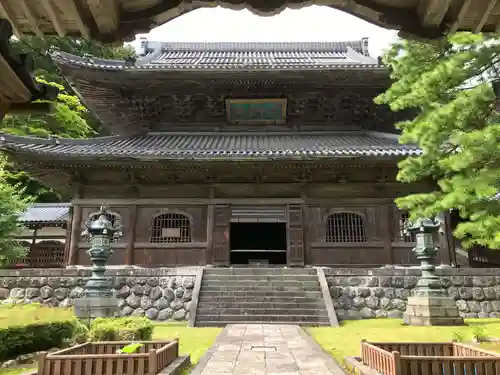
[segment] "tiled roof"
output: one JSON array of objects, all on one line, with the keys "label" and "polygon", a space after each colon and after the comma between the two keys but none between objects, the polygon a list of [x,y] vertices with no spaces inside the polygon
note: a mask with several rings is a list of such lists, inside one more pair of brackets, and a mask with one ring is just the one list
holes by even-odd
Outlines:
[{"label": "tiled roof", "polygon": [[0,149],[12,151],[16,153],[44,154],[48,156],[68,158],[72,157],[111,158],[131,158],[151,160],[159,160],[216,159],[221,158],[233,160],[258,159],[307,159],[366,156],[403,156],[419,154],[420,150],[416,146],[399,144],[397,136],[385,133],[353,131],[349,132],[285,133],[153,133],[130,137],[123,136],[107,137],[84,140],[68,139],[46,139],[3,135],[0,139]]},{"label": "tiled roof", "polygon": [[142,42],[143,55],[135,61],[131,62],[101,59],[90,57],[80,57],[62,52],[54,52],[52,56],[58,63],[90,68],[109,70],[225,70],[295,70],[363,69],[385,69],[377,60],[368,55],[366,40],[351,42],[304,42],[260,43],[180,43],[154,42]]},{"label": "tiled roof", "polygon": [[19,217],[19,221],[26,223],[65,223],[68,219],[69,209],[70,203],[37,203],[32,205]]}]

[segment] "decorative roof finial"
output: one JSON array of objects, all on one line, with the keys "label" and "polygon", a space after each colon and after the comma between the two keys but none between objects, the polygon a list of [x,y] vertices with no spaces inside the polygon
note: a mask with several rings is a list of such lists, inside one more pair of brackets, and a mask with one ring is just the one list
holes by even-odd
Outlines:
[{"label": "decorative roof finial", "polygon": [[106,203],[107,202],[103,202],[100,207],[99,213],[101,214],[99,215],[106,215],[108,212],[108,207]]}]

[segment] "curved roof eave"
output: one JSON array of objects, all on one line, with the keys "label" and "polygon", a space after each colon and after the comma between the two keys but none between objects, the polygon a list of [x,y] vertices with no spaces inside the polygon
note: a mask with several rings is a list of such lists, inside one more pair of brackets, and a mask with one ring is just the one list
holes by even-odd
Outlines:
[{"label": "curved roof eave", "polygon": [[0,70],[2,77],[0,81],[0,121],[6,113],[16,105],[21,105],[28,104],[37,100],[54,100],[60,91],[55,87],[42,83],[37,82],[32,74],[33,64],[33,60],[30,55],[17,53],[11,48],[10,39],[13,34],[13,29],[11,24],[8,20],[0,18]]},{"label": "curved roof eave", "polygon": [[46,157],[52,160],[60,159],[69,160],[120,161],[129,160],[146,161],[169,160],[196,160],[201,161],[218,160],[301,160],[373,157],[400,157],[420,155],[421,151],[414,145],[400,145],[396,135],[370,131],[336,131],[329,132],[295,133],[285,132],[247,133],[222,132],[188,133],[147,133],[130,136],[115,136],[81,140],[75,139],[53,138],[49,139],[32,137],[13,136],[5,134],[0,137],[0,149],[12,154]]},{"label": "curved roof eave", "polygon": [[138,33],[147,32],[153,28],[196,9],[220,6],[236,10],[245,9],[262,16],[270,16],[279,13],[287,8],[299,8],[315,4],[325,5],[348,13],[384,28],[400,30],[402,34],[420,38],[434,39],[455,31],[494,32],[498,21],[499,5],[489,0],[419,0],[403,2],[399,0],[353,0],[349,1],[329,0],[324,1],[306,0],[222,0],[217,2],[201,0],[192,2],[173,0],[129,0],[118,2],[111,0],[98,2],[87,0],[53,0],[44,6],[39,6],[39,0],[4,0],[2,4],[2,14],[14,22],[16,34],[34,34],[41,36],[54,34],[81,36],[107,42],[131,39]]}]

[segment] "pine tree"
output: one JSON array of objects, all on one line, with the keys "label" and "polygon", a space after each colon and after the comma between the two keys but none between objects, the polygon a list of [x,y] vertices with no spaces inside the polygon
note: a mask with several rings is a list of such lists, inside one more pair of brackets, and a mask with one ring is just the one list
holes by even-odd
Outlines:
[{"label": "pine tree", "polygon": [[496,198],[500,185],[500,133],[499,118],[496,108],[497,98],[494,90],[500,77],[496,70],[500,56],[500,40],[498,35],[487,35],[464,33],[458,33],[438,42],[430,43],[404,40],[397,42],[385,56],[384,61],[392,70],[393,85],[376,99],[377,104],[388,104],[393,111],[410,110],[417,115],[411,120],[396,124],[401,131],[401,143],[417,143],[422,151],[421,155],[407,158],[399,163],[398,180],[407,183],[432,180],[436,182],[434,191],[423,194],[414,194],[395,200],[399,207],[409,211],[413,219],[420,216],[430,217],[451,210],[457,210],[465,221],[456,226],[455,235],[463,240],[465,247],[475,243],[493,248],[500,248],[500,200]]}]

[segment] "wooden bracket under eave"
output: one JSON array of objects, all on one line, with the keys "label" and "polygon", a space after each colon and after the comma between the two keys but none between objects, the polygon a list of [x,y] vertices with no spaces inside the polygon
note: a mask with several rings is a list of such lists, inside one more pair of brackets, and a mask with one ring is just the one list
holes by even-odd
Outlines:
[{"label": "wooden bracket under eave", "polygon": [[432,26],[439,27],[443,21],[444,18],[451,4],[452,0],[421,0],[418,10],[419,17],[424,27],[428,27]]},{"label": "wooden bracket under eave", "polygon": [[60,37],[64,37],[66,33],[60,18],[54,6],[53,1],[54,0],[41,0],[41,2],[44,8],[45,12],[49,18],[57,33]]},{"label": "wooden bracket under eave", "polygon": [[120,24],[120,12],[119,5],[117,0],[87,0],[87,4],[98,27],[100,33],[104,35],[110,35],[114,34],[118,31]]}]

